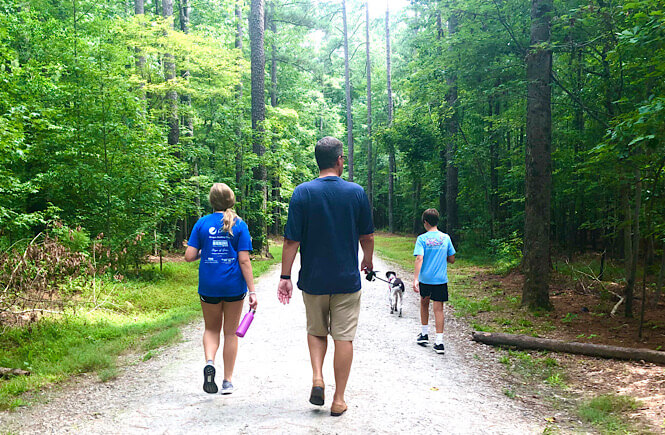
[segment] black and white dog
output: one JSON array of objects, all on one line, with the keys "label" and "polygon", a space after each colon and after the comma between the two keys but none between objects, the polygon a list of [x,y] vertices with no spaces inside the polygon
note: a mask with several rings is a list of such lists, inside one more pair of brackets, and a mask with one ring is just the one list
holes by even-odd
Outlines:
[{"label": "black and white dog", "polygon": [[386,277],[388,280],[388,286],[389,290],[388,294],[391,311],[389,312],[392,314],[397,312],[399,317],[402,317],[403,293],[404,295],[405,288],[404,284],[401,279],[397,278],[396,273],[392,271],[386,272]]}]

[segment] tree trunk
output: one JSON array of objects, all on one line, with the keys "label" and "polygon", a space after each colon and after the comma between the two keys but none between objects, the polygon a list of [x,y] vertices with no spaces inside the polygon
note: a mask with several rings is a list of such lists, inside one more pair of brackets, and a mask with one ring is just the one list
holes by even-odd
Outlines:
[{"label": "tree trunk", "polygon": [[[457,78],[454,71],[448,75],[446,79],[449,88],[446,98],[447,105],[454,111],[448,121],[448,135],[446,145],[446,231],[455,245],[458,241],[457,228],[458,230],[458,214],[457,197],[459,192],[458,173],[458,169],[455,162],[456,146],[456,138],[458,131],[458,116],[455,110],[458,97]],[[453,13],[448,19],[448,28],[449,36],[454,35],[457,31],[458,20],[457,15]]]},{"label": "tree trunk", "polygon": [[551,305],[549,298],[550,207],[551,183],[551,91],[552,53],[549,47],[550,35],[550,15],[553,7],[552,0],[532,0],[531,19],[531,46],[526,58],[527,70],[527,134],[526,157],[525,200],[524,264],[525,276],[523,289],[522,304],[534,309],[539,308],[550,309]]},{"label": "tree trunk", "polygon": [[[271,49],[271,80],[270,99],[272,107],[277,107],[279,103],[277,89],[277,45],[275,41],[277,36],[277,26],[275,18],[275,4],[270,2],[269,17],[266,18],[270,24],[270,29],[273,35],[273,43]],[[271,192],[272,200],[275,205],[272,211],[273,219],[273,234],[279,235],[281,230],[281,195],[280,193],[281,185],[279,173],[271,175]]]},{"label": "tree trunk", "polygon": [[[240,76],[237,86],[237,117],[236,134],[237,138],[235,148],[236,148],[235,159],[235,174],[238,202],[241,206],[246,196],[243,179],[243,158],[244,152],[242,132],[243,109],[242,105],[243,93],[243,89],[242,76]],[[236,0],[235,7],[236,31],[235,48],[239,50],[238,61],[242,60],[243,40],[243,36],[241,0]]]},{"label": "tree trunk", "polygon": [[[137,56],[136,65],[137,75],[143,79],[145,67],[146,59],[138,46],[135,50]],[[135,15],[142,15],[145,13],[144,0],[134,0],[135,11]],[[145,99],[147,97],[143,91],[141,94],[141,98]],[[143,80],[141,81],[140,88],[142,89],[144,86]]]},{"label": "tree trunk", "polygon": [[657,282],[655,291],[654,300],[653,306],[656,307],[660,300],[662,292],[663,284],[665,276],[665,241],[663,244],[663,248],[661,256],[661,264]]},{"label": "tree trunk", "polygon": [[[181,97],[182,104],[187,108],[184,115],[184,124],[185,130],[184,134],[187,139],[186,144],[190,146],[193,136],[193,126],[192,107],[191,96],[187,94],[183,94]],[[180,0],[180,19],[181,29],[183,33],[188,34],[189,32],[190,17],[191,11],[190,0]],[[195,204],[197,211],[197,216],[201,216],[200,187],[198,179],[195,181],[197,193],[195,197]],[[199,167],[198,157],[195,157],[192,163],[195,177],[198,177],[199,173]],[[188,80],[190,76],[190,70],[183,70],[181,74],[184,80]]]},{"label": "tree trunk", "polygon": [[[167,122],[169,130],[168,137],[168,145],[175,145],[179,143],[179,138],[180,130],[178,114],[178,96],[175,89],[171,89],[166,92],[166,98],[168,107],[167,118]],[[164,57],[164,61],[165,81],[171,82],[170,87],[176,86],[172,82],[176,79],[174,55],[165,52]],[[162,4],[163,8],[162,13],[164,18],[167,19],[173,16],[173,0],[162,0]]]},{"label": "tree trunk", "polygon": [[274,4],[271,3],[269,10],[270,14],[266,17],[270,24],[270,29],[273,34],[273,43],[271,47],[271,78],[270,95],[271,107],[277,107],[278,103],[277,88],[277,59],[276,55],[277,47],[275,40],[277,36],[277,32],[276,23],[274,18],[274,14],[275,10]]},{"label": "tree trunk", "polygon": [[366,15],[366,65],[367,87],[367,184],[367,192],[370,205],[370,209],[373,215],[374,206],[373,177],[372,137],[372,123],[371,100],[371,70],[370,47],[370,37],[369,2],[365,1]]},{"label": "tree trunk", "polygon": [[515,335],[511,334],[482,332],[474,331],[472,334],[472,339],[477,342],[493,345],[504,346],[510,346],[525,349],[544,350],[585,355],[597,357],[653,362],[653,363],[665,364],[665,352],[639,348],[630,348],[587,343],[571,342],[567,342],[559,340],[539,338],[523,335]]},{"label": "tree trunk", "polygon": [[343,27],[344,37],[345,74],[345,85],[347,128],[347,151],[348,173],[349,181],[353,181],[354,169],[353,151],[354,147],[353,142],[353,130],[352,109],[352,105],[350,83],[349,58],[348,37],[347,19],[346,4],[346,0],[342,0]]},{"label": "tree trunk", "polygon": [[420,233],[422,229],[422,225],[420,211],[419,209],[420,205],[420,199],[421,189],[422,183],[420,179],[414,180],[413,210],[413,216],[412,229],[414,234]]},{"label": "tree trunk", "polygon": [[[636,168],[635,173],[635,182],[634,205],[633,214],[631,218],[631,224],[629,228],[632,230],[632,242],[631,240],[632,254],[630,260],[629,268],[627,271],[627,281],[624,294],[625,300],[625,317],[634,317],[632,312],[634,297],[634,293],[639,255],[640,232],[639,217],[641,206],[641,198],[642,194],[641,189],[640,171]],[[628,236],[630,238],[630,230]]]},{"label": "tree trunk", "polygon": [[255,217],[251,220],[254,245],[254,249],[263,254],[267,254],[266,223],[267,201],[267,173],[263,158],[265,151],[264,123],[265,117],[265,63],[264,40],[264,0],[252,0],[249,21],[249,27],[251,47],[251,108],[253,139],[253,152],[257,155],[259,162],[255,168],[253,174],[254,181],[259,197],[254,205]]},{"label": "tree trunk", "polygon": [[[496,236],[496,229],[498,218],[499,201],[498,196],[499,181],[498,178],[499,154],[499,131],[494,130],[494,123],[490,121],[489,132],[490,130],[490,216],[491,220],[490,225],[490,233],[493,240]],[[499,117],[500,113],[500,104],[496,98],[490,98],[489,103],[489,114],[491,120],[493,116]]]},{"label": "tree trunk", "polygon": [[[386,63],[387,83],[388,105],[388,123],[389,127],[392,126],[393,116],[393,102],[391,78],[391,59],[390,36],[390,17],[388,0],[387,0],[386,5],[385,27],[386,41]],[[389,164],[388,197],[388,220],[389,232],[393,233],[395,231],[394,220],[394,185],[395,163],[395,154],[394,147],[391,143],[389,146]]]}]

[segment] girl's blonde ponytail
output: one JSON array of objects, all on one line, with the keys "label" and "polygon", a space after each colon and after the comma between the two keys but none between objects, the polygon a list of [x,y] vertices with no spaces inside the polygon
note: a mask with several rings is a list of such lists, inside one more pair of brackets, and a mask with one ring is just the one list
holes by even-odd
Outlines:
[{"label": "girl's blonde ponytail", "polygon": [[231,188],[224,183],[215,183],[211,188],[209,198],[210,203],[215,211],[224,211],[223,227],[221,231],[226,232],[233,236],[232,229],[235,222],[238,217],[236,213],[232,208],[235,204],[235,195]]}]

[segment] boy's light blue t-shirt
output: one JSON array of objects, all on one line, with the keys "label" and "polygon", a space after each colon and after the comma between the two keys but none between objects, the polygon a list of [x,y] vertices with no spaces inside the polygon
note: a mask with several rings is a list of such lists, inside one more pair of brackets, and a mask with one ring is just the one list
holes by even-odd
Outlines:
[{"label": "boy's light blue t-shirt", "polygon": [[455,254],[456,252],[449,236],[441,231],[428,231],[418,237],[415,246],[413,256],[423,255],[423,261],[418,280],[424,284],[436,285],[448,283],[447,268],[447,257]]}]

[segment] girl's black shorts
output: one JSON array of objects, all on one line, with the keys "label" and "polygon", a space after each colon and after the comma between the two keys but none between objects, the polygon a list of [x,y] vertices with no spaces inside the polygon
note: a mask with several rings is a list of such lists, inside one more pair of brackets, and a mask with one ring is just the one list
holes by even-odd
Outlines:
[{"label": "girl's black shorts", "polygon": [[210,304],[218,304],[222,302],[234,302],[242,300],[245,298],[247,293],[242,294],[237,296],[225,297],[215,297],[199,295],[201,301]]},{"label": "girl's black shorts", "polygon": [[448,287],[447,283],[445,284],[434,285],[419,283],[420,293],[421,297],[425,298],[429,296],[431,300],[435,301],[444,302],[448,301]]}]

